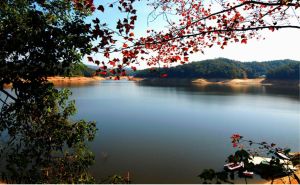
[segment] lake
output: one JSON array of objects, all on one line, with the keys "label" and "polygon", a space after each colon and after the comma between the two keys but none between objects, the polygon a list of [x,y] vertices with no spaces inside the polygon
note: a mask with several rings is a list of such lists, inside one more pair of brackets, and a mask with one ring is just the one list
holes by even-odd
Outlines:
[{"label": "lake", "polygon": [[[69,87],[73,93],[72,98],[76,100],[78,111],[76,118],[96,121],[99,130],[94,141],[89,145],[96,156],[96,163],[91,169],[92,174],[99,180],[104,177],[115,174],[126,175],[129,171],[132,183],[202,183],[197,176],[203,169],[210,168],[218,170],[222,169],[227,156],[235,152],[231,145],[230,135],[238,133],[248,139],[259,141],[273,142],[282,147],[287,147],[295,151],[300,151],[300,111],[299,88],[264,86],[232,86],[216,85],[202,86],[194,84],[180,85],[165,85],[141,83],[120,80],[122,81],[104,81],[84,86],[74,87]],[[262,182],[258,177],[249,182]]]}]

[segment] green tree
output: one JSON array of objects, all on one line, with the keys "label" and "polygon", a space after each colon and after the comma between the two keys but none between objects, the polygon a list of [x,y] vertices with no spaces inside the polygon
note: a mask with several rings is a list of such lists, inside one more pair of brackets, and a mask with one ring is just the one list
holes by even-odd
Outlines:
[{"label": "green tree", "polygon": [[[61,74],[68,75],[74,64],[80,63],[83,56],[91,51],[89,27],[83,20],[91,13],[91,7],[84,2],[80,8],[70,0],[2,0],[0,6],[0,90],[13,101],[2,101],[0,124],[2,179],[9,183],[84,183],[93,182],[93,178],[88,173],[88,167],[93,163],[94,157],[87,147],[85,142],[93,140],[96,130],[95,122],[87,122],[83,120],[77,121],[70,120],[70,116],[76,112],[74,101],[67,101],[70,92],[66,90],[59,91],[46,80],[48,76]],[[2,86],[6,83],[12,83],[13,94],[8,93]]]},{"label": "green tree", "polygon": [[58,91],[50,84],[38,84],[39,88],[32,90],[30,85],[27,89],[24,88],[23,94],[19,96],[16,102],[4,107],[2,111],[2,118],[0,121],[0,130],[3,136],[9,136],[1,147],[1,164],[5,164],[6,170],[2,172],[2,178],[10,183],[82,183],[93,182],[93,178],[89,175],[87,170],[94,160],[93,154],[87,149],[86,142],[93,140],[96,131],[94,122],[87,122],[83,120],[77,121],[72,121],[68,118],[76,112],[74,101],[66,101],[71,92],[67,90]]},{"label": "green tree", "polygon": [[0,2],[0,66],[0,77],[1,87],[4,82],[13,83],[15,89],[18,90],[18,84],[24,81],[40,81],[49,75],[64,74],[69,72],[71,64],[80,62],[83,55],[89,53],[91,48],[89,33],[89,28],[83,20],[88,14],[81,11],[77,11],[71,1],[57,0],[50,1],[36,0],[25,0],[21,1],[17,0],[4,0]]}]

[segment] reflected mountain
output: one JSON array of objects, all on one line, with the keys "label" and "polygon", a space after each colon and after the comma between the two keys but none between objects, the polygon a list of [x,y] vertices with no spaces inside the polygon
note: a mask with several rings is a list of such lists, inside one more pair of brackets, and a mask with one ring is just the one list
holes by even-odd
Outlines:
[{"label": "reflected mountain", "polygon": [[160,81],[149,81],[141,81],[137,84],[140,86],[163,87],[174,87],[178,91],[185,91],[199,94],[203,93],[213,95],[236,95],[240,94],[259,95],[274,96],[290,98],[300,100],[299,97],[300,90],[298,86],[278,85],[243,85],[235,84],[231,85],[225,84],[205,84],[193,83],[188,80],[179,80],[178,83],[171,82],[165,81],[164,80]]}]

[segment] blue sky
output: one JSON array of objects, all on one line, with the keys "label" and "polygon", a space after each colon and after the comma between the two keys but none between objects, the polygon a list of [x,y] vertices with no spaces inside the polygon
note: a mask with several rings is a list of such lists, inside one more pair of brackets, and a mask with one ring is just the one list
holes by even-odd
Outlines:
[{"label": "blue sky", "polygon": [[[241,61],[263,61],[283,59],[287,59],[300,60],[300,51],[299,47],[300,39],[300,30],[294,29],[284,29],[273,32],[266,30],[261,32],[261,35],[266,39],[255,40],[257,39],[248,40],[248,44],[230,44],[224,49],[222,49],[217,46],[204,50],[205,54],[199,53],[194,55],[190,57],[190,61],[196,61],[221,57],[223,57]],[[146,34],[146,30],[150,28],[157,30],[163,29],[167,22],[161,17],[153,22],[148,23],[147,18],[151,10],[148,6],[146,6],[147,1],[137,2],[137,11],[138,19],[136,24],[135,33],[136,36],[142,36]],[[105,13],[95,13],[92,17],[87,20],[88,21],[95,17],[99,17],[101,21],[104,20],[110,25],[114,28],[114,25],[119,18],[125,16],[115,9],[108,8],[104,5],[110,4],[111,0],[94,0],[94,3],[98,6],[100,3],[105,6]]]}]

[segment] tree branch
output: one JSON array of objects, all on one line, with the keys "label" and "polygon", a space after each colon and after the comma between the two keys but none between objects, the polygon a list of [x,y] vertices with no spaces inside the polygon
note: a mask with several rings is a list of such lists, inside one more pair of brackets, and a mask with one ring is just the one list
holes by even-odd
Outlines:
[{"label": "tree branch", "polygon": [[[278,29],[289,28],[300,29],[300,26],[290,25],[286,25],[284,26],[268,26],[254,27],[248,28],[232,29],[228,28],[228,29],[215,30],[199,32],[200,33],[186,35],[175,37],[171,39],[165,40],[163,41],[168,41],[180,38],[192,37],[193,36],[204,35],[209,33],[220,32],[238,32],[254,30],[260,30],[270,28]],[[150,44],[152,44],[151,42]]]},{"label": "tree branch", "polygon": [[[232,7],[228,9],[223,10],[218,12],[216,12],[205,17],[199,19],[191,23],[192,24],[193,24],[197,23],[201,21],[209,18],[216,15],[228,12],[229,11],[233,10],[246,5],[253,4],[268,6],[292,6],[294,7],[300,5],[296,3],[290,3],[284,4],[279,2],[277,3],[270,3],[255,1],[246,1],[238,5]],[[186,27],[182,28],[180,29],[183,29],[188,28]]]}]

